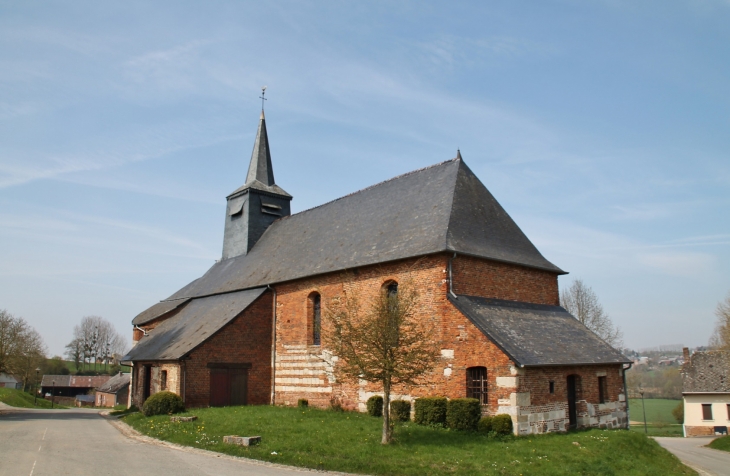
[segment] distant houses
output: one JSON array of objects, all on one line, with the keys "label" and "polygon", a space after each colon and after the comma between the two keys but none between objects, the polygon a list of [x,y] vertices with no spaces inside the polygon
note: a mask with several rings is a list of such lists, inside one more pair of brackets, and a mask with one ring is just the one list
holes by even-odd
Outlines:
[{"label": "distant houses", "polygon": [[58,375],[44,375],[41,384],[41,390],[43,395],[59,397],[75,397],[78,395],[86,395],[92,390],[99,388],[112,378],[108,375],[92,376]]},{"label": "distant houses", "polygon": [[103,385],[97,389],[95,399],[95,406],[100,407],[113,407],[120,404],[128,404],[129,390],[131,379],[131,373],[120,373],[114,376]]},{"label": "distant houses", "polygon": [[696,352],[690,356],[689,351],[686,347],[684,353],[685,363],[682,367],[684,411],[684,423],[683,428],[685,437],[700,436],[709,436],[719,434],[727,434],[730,426],[730,352],[724,351],[718,351]]},{"label": "distant houses", "polygon": [[4,373],[0,373],[0,387],[4,388],[21,389],[22,387],[22,381],[21,381],[12,375]]}]

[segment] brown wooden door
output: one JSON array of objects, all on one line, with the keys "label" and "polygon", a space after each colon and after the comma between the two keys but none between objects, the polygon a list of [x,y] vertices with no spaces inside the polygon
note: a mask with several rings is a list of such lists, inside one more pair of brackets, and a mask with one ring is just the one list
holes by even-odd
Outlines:
[{"label": "brown wooden door", "polygon": [[243,405],[247,404],[247,369],[230,369],[229,374],[231,382],[231,392],[230,405]]},{"label": "brown wooden door", "polygon": [[210,406],[226,406],[230,405],[231,390],[230,387],[230,379],[228,375],[228,369],[210,369]]}]

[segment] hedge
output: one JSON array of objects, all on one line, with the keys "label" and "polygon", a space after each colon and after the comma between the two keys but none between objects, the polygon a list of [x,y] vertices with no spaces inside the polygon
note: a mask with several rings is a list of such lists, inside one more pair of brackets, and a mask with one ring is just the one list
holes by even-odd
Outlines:
[{"label": "hedge", "polygon": [[169,391],[161,391],[150,396],[144,403],[142,407],[142,412],[145,416],[149,416],[165,414],[170,414],[182,412],[185,410],[182,398],[178,395]]},{"label": "hedge", "polygon": [[393,400],[390,405],[390,414],[391,420],[396,421],[405,422],[410,420],[410,415],[411,405],[409,401],[401,400]]},{"label": "hedge", "polygon": [[366,405],[368,414],[375,417],[381,417],[383,408],[383,397],[378,395],[372,395],[367,401]]},{"label": "hedge", "polygon": [[504,414],[500,414],[493,417],[492,422],[492,431],[493,431],[500,435],[508,435],[513,433],[513,424],[510,415]]},{"label": "hedge", "polygon": [[447,399],[444,397],[423,397],[415,400],[415,422],[424,425],[437,425],[444,426],[446,422],[447,404]]},{"label": "hedge", "polygon": [[476,431],[481,417],[481,405],[479,400],[471,398],[457,398],[449,400],[447,407],[446,420],[448,428],[459,430]]}]

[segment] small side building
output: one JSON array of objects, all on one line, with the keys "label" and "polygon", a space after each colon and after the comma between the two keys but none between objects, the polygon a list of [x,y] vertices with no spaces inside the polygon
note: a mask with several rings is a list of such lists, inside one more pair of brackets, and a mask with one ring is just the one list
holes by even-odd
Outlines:
[{"label": "small side building", "polygon": [[719,351],[696,352],[690,356],[687,348],[685,348],[684,364],[682,368],[684,411],[684,437],[703,436],[711,436],[717,434],[727,434],[730,424],[730,352],[724,351]]},{"label": "small side building", "polygon": [[131,373],[120,373],[114,376],[103,385],[97,389],[95,397],[95,406],[100,407],[113,407],[119,404],[128,404],[129,391],[131,379]]},{"label": "small side building", "polygon": [[103,385],[111,378],[109,375],[91,376],[59,375],[44,375],[41,382],[41,388],[44,395],[52,395],[58,397],[74,397],[77,395],[86,395],[92,390],[99,388]]},{"label": "small side building", "polygon": [[22,382],[18,379],[12,375],[4,373],[0,373],[0,387],[7,388],[18,389],[22,389]]}]

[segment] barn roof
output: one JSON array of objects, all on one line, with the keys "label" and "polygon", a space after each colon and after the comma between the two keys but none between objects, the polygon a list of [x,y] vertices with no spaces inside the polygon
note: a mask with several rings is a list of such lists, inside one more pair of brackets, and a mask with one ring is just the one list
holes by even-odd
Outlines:
[{"label": "barn roof", "polygon": [[562,270],[544,258],[492,195],[467,166],[459,156],[455,159],[402,175],[312,209],[280,219],[272,224],[252,249],[246,254],[217,262],[200,278],[184,287],[167,300],[173,300],[205,296],[281,282],[337,271],[441,252],[455,252],[565,274]]},{"label": "barn roof", "polygon": [[266,288],[253,289],[205,297],[192,300],[173,316],[166,319],[153,329],[145,336],[141,338],[128,354],[122,358],[123,362],[151,360],[178,360],[209,338],[230,322],[265,292]]},{"label": "barn roof", "polygon": [[560,306],[554,306],[459,295],[457,299],[450,298],[451,302],[486,336],[499,347],[516,363],[521,366],[569,365],[630,363],[631,361],[592,332]]},{"label": "barn roof", "polygon": [[109,393],[115,393],[129,385],[131,381],[131,373],[123,373],[121,372],[109,379],[104,385],[100,386],[97,390],[98,392]]},{"label": "barn roof", "polygon": [[136,316],[131,323],[134,325],[141,325],[150,322],[175,309],[176,309],[189,301],[188,297],[187,298],[179,299],[162,301],[152,306]]},{"label": "barn roof", "polygon": [[41,387],[60,387],[83,388],[97,388],[104,384],[111,378],[109,375],[89,376],[63,375],[43,375],[41,383]]},{"label": "barn roof", "polygon": [[692,354],[689,361],[684,363],[682,368],[683,386],[683,393],[730,393],[730,352],[718,350],[714,351],[698,352]]}]

